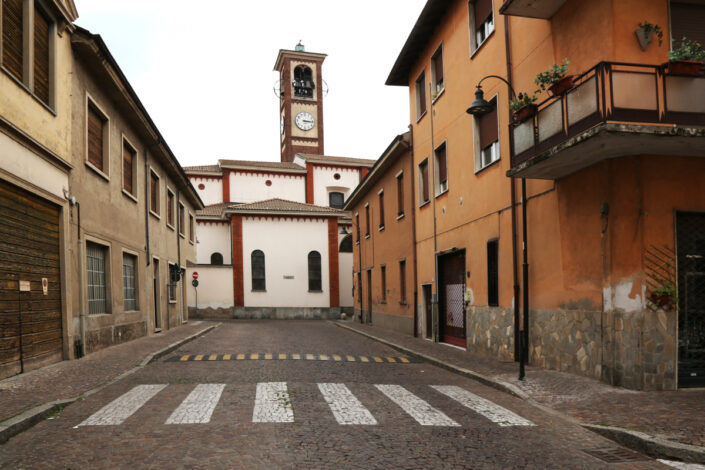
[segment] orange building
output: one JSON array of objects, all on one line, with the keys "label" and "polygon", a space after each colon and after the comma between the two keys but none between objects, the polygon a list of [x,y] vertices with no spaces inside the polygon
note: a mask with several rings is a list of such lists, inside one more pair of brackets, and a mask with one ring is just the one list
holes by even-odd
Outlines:
[{"label": "orange building", "polygon": [[[413,148],[415,229],[413,235],[417,265],[417,331],[429,338],[504,359],[519,358],[520,331],[527,333],[529,364],[599,378],[609,383],[635,389],[672,389],[705,384],[705,186],[705,125],[705,79],[700,70],[680,70],[669,61],[669,49],[677,48],[682,37],[705,42],[705,5],[664,0],[559,0],[538,2],[525,0],[429,0],[412,30],[391,71],[386,84],[409,87]],[[535,108],[520,120],[509,107],[513,91],[534,93],[536,76],[566,59],[572,80],[560,90],[539,93]],[[365,310],[365,298],[356,290],[356,308]],[[371,207],[376,186],[367,192]],[[377,289],[372,272],[372,299]],[[377,240],[376,253],[386,252]],[[388,240],[391,246],[406,238]]]}]

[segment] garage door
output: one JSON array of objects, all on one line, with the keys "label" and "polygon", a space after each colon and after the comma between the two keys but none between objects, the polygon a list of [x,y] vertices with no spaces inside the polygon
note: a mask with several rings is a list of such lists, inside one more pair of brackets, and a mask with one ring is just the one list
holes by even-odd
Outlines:
[{"label": "garage door", "polygon": [[0,378],[6,377],[31,370],[63,359],[59,245],[59,207],[0,179]]}]

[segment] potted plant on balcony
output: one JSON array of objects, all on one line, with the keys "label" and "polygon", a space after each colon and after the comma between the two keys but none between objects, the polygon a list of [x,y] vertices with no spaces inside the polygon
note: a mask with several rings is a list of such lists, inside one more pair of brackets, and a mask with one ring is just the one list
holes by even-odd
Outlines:
[{"label": "potted plant on balcony", "polygon": [[537,105],[533,104],[538,100],[535,94],[530,96],[526,93],[520,92],[517,97],[511,100],[510,104],[510,108],[514,113],[515,121],[521,122],[529,118],[534,116],[537,110]]},{"label": "potted plant on balcony", "polygon": [[568,59],[564,59],[561,65],[555,64],[548,70],[540,73],[536,76],[535,82],[543,91],[547,90],[554,96],[562,95],[573,87],[573,75],[567,75],[569,63]]},{"label": "potted plant on balcony", "polygon": [[656,306],[665,310],[672,310],[677,303],[676,286],[670,281],[665,281],[662,285],[650,292],[649,301]]},{"label": "potted plant on balcony", "polygon": [[682,37],[680,47],[669,51],[669,61],[667,65],[669,74],[676,75],[695,76],[699,75],[705,59],[705,51],[700,43],[696,41],[689,40],[685,37]]},{"label": "potted plant on balcony", "polygon": [[643,51],[645,51],[651,43],[653,36],[656,35],[658,39],[659,46],[661,46],[663,41],[663,32],[660,26],[656,24],[652,24],[647,21],[639,23],[639,28],[635,32],[638,40]]}]

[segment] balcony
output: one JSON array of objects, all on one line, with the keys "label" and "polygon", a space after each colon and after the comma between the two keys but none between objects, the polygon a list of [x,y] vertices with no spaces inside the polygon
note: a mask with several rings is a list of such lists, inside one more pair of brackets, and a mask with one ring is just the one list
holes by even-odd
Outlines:
[{"label": "balcony", "polygon": [[503,4],[500,8],[500,13],[505,15],[545,19],[550,19],[556,12],[567,0],[505,0]]},{"label": "balcony", "polygon": [[637,64],[601,62],[574,79],[575,87],[563,95],[551,97],[538,104],[538,112],[526,121],[510,123],[510,134],[512,138],[511,169],[507,172],[508,176],[543,179],[557,179],[568,175],[606,159],[642,154],[659,155],[705,156],[705,77],[679,76],[666,73],[663,66]]}]

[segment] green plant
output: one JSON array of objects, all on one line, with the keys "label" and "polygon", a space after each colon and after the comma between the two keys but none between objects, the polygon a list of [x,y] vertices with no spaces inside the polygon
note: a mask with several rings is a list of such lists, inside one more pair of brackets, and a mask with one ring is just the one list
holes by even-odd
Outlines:
[{"label": "green plant", "polygon": [[685,37],[682,37],[680,47],[669,51],[669,60],[673,62],[680,61],[701,61],[705,60],[705,51],[700,43],[696,41],[689,40]]},{"label": "green plant", "polygon": [[[657,35],[659,46],[661,46],[663,41],[663,32],[660,26],[656,24],[651,24],[649,21],[639,22],[639,26],[643,31],[645,36],[648,38],[653,34]],[[647,44],[647,46],[651,41],[649,38]]]},{"label": "green plant", "polygon": [[663,307],[667,309],[671,309],[678,304],[677,290],[675,284],[671,281],[667,280],[663,280],[661,285],[651,291],[649,299],[651,302],[659,307]]},{"label": "green plant", "polygon": [[527,93],[520,92],[518,96],[510,101],[510,109],[513,111],[517,111],[522,108],[526,106],[530,105],[537,101],[537,98],[535,94],[531,95],[531,96]]},{"label": "green plant", "polygon": [[540,73],[536,75],[535,83],[544,91],[552,85],[566,76],[569,64],[568,59],[564,59],[561,65],[555,64],[548,70]]}]

